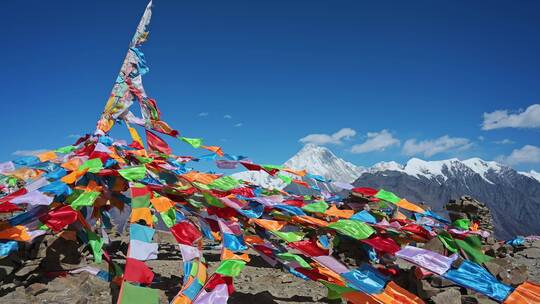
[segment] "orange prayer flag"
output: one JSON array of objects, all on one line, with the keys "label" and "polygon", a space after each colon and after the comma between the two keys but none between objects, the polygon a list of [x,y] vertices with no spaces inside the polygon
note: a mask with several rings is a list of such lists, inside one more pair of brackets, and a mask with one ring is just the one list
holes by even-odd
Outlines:
[{"label": "orange prayer flag", "polygon": [[200,283],[201,282],[206,282],[207,276],[207,268],[205,264],[200,262],[198,264],[198,270],[197,277]]},{"label": "orange prayer flag", "polygon": [[136,130],[132,127],[128,127],[129,132],[133,140],[134,141],[140,144],[141,147],[144,147],[144,145],[140,136]]},{"label": "orange prayer flag", "polygon": [[69,171],[77,171],[80,166],[81,164],[82,166],[82,160],[78,158],[73,158],[68,161],[62,164],[61,166]]},{"label": "orange prayer flag", "polygon": [[319,273],[326,276],[329,282],[340,286],[345,286],[345,284],[339,274],[336,273],[327,268],[322,266],[317,263],[311,263],[310,265],[315,268]]},{"label": "orange prayer flag", "polygon": [[78,186],[74,188],[77,189],[78,189],[90,192],[90,191],[97,192],[101,192],[101,191],[103,187],[98,185],[94,180],[90,180],[88,184],[85,186]]},{"label": "orange prayer flag", "polygon": [[212,174],[200,173],[195,171],[191,171],[181,175],[181,177],[189,181],[190,182],[198,182],[204,184],[209,184],[216,179],[219,178],[219,175]]},{"label": "orange prayer flag", "polygon": [[383,303],[379,301],[370,296],[370,295],[360,292],[352,291],[354,292],[347,292],[343,294],[343,299],[344,299],[349,302],[347,303],[356,304],[379,304]]},{"label": "orange prayer flag", "polygon": [[295,175],[302,177],[306,175],[307,173],[307,171],[305,170],[294,170],[289,168],[285,168],[281,170],[287,172],[288,172]]},{"label": "orange prayer flag", "polygon": [[112,119],[108,119],[103,117],[98,121],[97,128],[105,133],[107,133],[111,129],[114,124],[114,120]]},{"label": "orange prayer flag", "polygon": [[57,156],[55,152],[53,151],[49,151],[42,153],[36,156],[40,159],[40,161],[44,162],[57,158]]},{"label": "orange prayer flag", "polygon": [[153,224],[153,220],[151,212],[149,208],[145,207],[141,208],[133,208],[131,213],[130,220],[131,223],[134,223],[140,220],[144,220],[145,221],[147,225],[152,226]]},{"label": "orange prayer flag", "polygon": [[310,188],[309,184],[306,183],[306,182],[299,180],[293,179],[292,182],[305,187],[308,188]]},{"label": "orange prayer flag", "polygon": [[259,237],[255,235],[249,235],[244,237],[245,242],[252,245],[264,244],[264,240]]},{"label": "orange prayer flag", "polygon": [[291,220],[296,223],[305,224],[309,224],[321,227],[325,227],[329,224],[325,221],[314,217],[308,216],[292,216]]},{"label": "orange prayer flag", "polygon": [[250,260],[249,255],[246,253],[241,254],[239,255],[225,248],[223,248],[221,256],[221,260],[232,260],[230,259],[237,260],[242,260],[246,262],[249,262]]},{"label": "orange prayer flag", "polygon": [[221,241],[222,237],[221,239],[221,234],[219,232],[211,231],[212,236],[213,236],[216,241]]},{"label": "orange prayer flag", "polygon": [[67,184],[71,184],[74,183],[88,171],[88,167],[84,169],[79,171],[79,170],[74,171],[67,175],[63,177],[62,177],[61,181]]},{"label": "orange prayer flag", "polygon": [[204,145],[200,147],[203,148],[207,150],[211,151],[217,154],[222,157],[224,156],[224,152],[223,152],[221,147],[217,146],[204,146]]},{"label": "orange prayer flag", "polygon": [[343,218],[347,219],[353,216],[355,212],[352,210],[342,210],[338,209],[335,205],[331,205],[331,207],[324,212],[324,214],[332,216],[337,216],[335,217]]},{"label": "orange prayer flag", "polygon": [[263,219],[257,219],[253,218],[248,221],[253,222],[267,230],[275,231],[280,230],[286,225],[286,223],[282,221],[278,221]]},{"label": "orange prayer flag", "polygon": [[506,304],[529,304],[540,303],[540,285],[532,283],[526,280],[525,282],[518,286],[507,298],[503,303]]},{"label": "orange prayer flag", "polygon": [[109,156],[115,160],[120,164],[126,164],[125,160],[118,155],[113,149],[109,155]]},{"label": "orange prayer flag", "polygon": [[167,211],[172,207],[175,205],[173,203],[169,198],[162,196],[154,198],[153,198],[150,200],[154,208],[159,212],[163,212]]},{"label": "orange prayer flag", "polygon": [[34,179],[43,174],[41,170],[41,173],[37,170],[32,169],[23,167],[9,173],[10,176],[16,177],[16,178],[25,180]]},{"label": "orange prayer flag", "polygon": [[0,230],[0,239],[19,241],[25,242],[30,240],[31,238],[27,231],[27,228],[24,226],[12,226],[14,227],[9,227],[2,230]]},{"label": "orange prayer flag", "polygon": [[404,289],[391,280],[386,286],[383,293],[387,296],[378,298],[378,295],[374,295],[374,297],[386,304],[422,304],[425,302],[417,296]]},{"label": "orange prayer flag", "polygon": [[410,202],[409,202],[405,199],[401,199],[397,204],[397,206],[410,211],[418,213],[424,213],[425,211],[424,209]]},{"label": "orange prayer flag", "polygon": [[395,218],[398,219],[407,219],[407,216],[402,213],[398,211],[397,212]]}]

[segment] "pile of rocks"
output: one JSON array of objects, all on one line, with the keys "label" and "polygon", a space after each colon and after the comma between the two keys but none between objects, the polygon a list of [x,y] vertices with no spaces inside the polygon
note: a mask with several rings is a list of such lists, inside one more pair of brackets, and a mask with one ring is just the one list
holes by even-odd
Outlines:
[{"label": "pile of rocks", "polygon": [[454,221],[460,219],[468,219],[472,222],[478,222],[481,230],[489,232],[492,235],[494,230],[493,219],[491,213],[489,209],[485,204],[478,201],[469,196],[463,196],[456,200],[450,200],[445,206],[451,221]]}]

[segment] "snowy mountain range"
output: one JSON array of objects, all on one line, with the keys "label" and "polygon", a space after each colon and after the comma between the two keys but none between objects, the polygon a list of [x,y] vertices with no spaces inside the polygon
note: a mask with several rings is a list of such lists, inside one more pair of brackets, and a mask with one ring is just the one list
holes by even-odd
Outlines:
[{"label": "snowy mountain range", "polygon": [[[487,204],[491,208],[495,223],[497,236],[503,238],[518,235],[540,234],[540,173],[534,171],[526,172],[519,172],[505,165],[492,161],[487,161],[477,158],[461,160],[455,158],[437,161],[426,161],[413,157],[404,165],[392,161],[379,163],[367,168],[355,165],[336,156],[327,148],[308,144],[283,165],[295,169],[305,169],[313,174],[320,175],[333,181],[351,183],[355,186],[363,186],[386,189],[412,201],[426,203],[435,211],[444,213],[443,206],[451,199],[465,195],[469,195]],[[234,174],[236,178],[244,179],[268,188],[275,188],[295,192],[306,192],[305,188],[294,185],[285,185],[279,178],[273,177],[264,172],[247,171]],[[323,183],[315,183],[323,189],[336,191],[340,190]],[[313,184],[316,182],[310,179],[309,183]]]}]

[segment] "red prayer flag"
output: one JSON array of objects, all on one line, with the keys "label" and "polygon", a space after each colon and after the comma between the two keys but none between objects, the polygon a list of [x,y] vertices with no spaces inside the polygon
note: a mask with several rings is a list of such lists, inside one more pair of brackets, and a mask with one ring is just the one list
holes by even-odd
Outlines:
[{"label": "red prayer flag", "polygon": [[124,280],[132,282],[136,282],[144,284],[151,284],[154,277],[154,273],[150,269],[144,262],[131,258],[126,258],[126,262],[124,274]]},{"label": "red prayer flag", "polygon": [[5,196],[1,198],[0,199],[0,203],[5,202],[12,200],[12,199],[25,194],[27,193],[27,190],[24,188],[18,190],[17,191]]},{"label": "red prayer flag", "polygon": [[148,145],[151,150],[158,151],[165,154],[171,154],[172,152],[171,148],[168,145],[165,141],[155,134],[148,130],[146,130],[146,140]]},{"label": "red prayer flag", "polygon": [[300,267],[294,269],[296,270],[296,271],[301,273],[309,278],[314,281],[320,281],[318,280],[328,281],[328,276],[322,274],[315,269],[308,269]]},{"label": "red prayer flag", "polygon": [[401,230],[410,232],[415,234],[425,239],[430,239],[431,237],[429,231],[419,225],[415,224],[409,224],[409,225],[402,227]]},{"label": "red prayer flag", "polygon": [[317,246],[316,242],[312,240],[301,240],[303,241],[292,242],[288,244],[291,247],[296,249],[300,251],[306,255],[311,257],[324,256],[328,255],[328,250],[325,250]]},{"label": "red prayer flag", "polygon": [[245,168],[251,171],[258,171],[262,170],[262,167],[259,165],[253,163],[245,162],[240,162]]},{"label": "red prayer flag", "polygon": [[286,200],[282,203],[284,204],[298,207],[303,207],[305,204],[303,200]]},{"label": "red prayer flag", "polygon": [[95,147],[95,145],[93,144],[89,145],[87,145],[75,151],[74,152],[75,155],[80,156],[84,156],[89,155],[94,151]]},{"label": "red prayer flag", "polygon": [[236,290],[234,289],[232,277],[224,276],[220,274],[216,273],[214,273],[209,279],[205,285],[205,289],[209,290],[213,290],[216,286],[223,284],[227,285],[229,295],[230,295]]},{"label": "red prayer flag", "polygon": [[44,215],[39,218],[40,221],[55,232],[59,232],[61,230],[66,226],[73,223],[77,220],[78,216],[78,212],[74,210],[69,206],[66,205],[59,208],[55,209]]},{"label": "red prayer flag", "polygon": [[240,195],[246,197],[254,197],[255,195],[252,189],[251,188],[241,187],[243,188],[239,188],[231,189],[230,192],[231,193],[238,195]]},{"label": "red prayer flag", "polygon": [[171,227],[170,230],[177,241],[181,244],[192,246],[195,241],[202,237],[202,235],[198,229],[194,225],[188,221],[182,221]]},{"label": "red prayer flag", "polygon": [[376,236],[371,238],[362,240],[361,241],[371,246],[376,250],[380,252],[394,254],[401,249],[400,247],[392,238],[388,237],[387,237]]},{"label": "red prayer flag", "polygon": [[372,188],[364,187],[360,187],[358,188],[353,188],[352,190],[353,192],[361,194],[367,196],[373,196],[377,194],[378,190]]},{"label": "red prayer flag", "polygon": [[272,249],[262,245],[256,245],[252,246],[258,251],[268,256],[272,257],[276,256],[275,255]]},{"label": "red prayer flag", "polygon": [[309,184],[306,183],[306,182],[299,180],[293,179],[292,182],[305,187],[308,188],[310,187]]},{"label": "red prayer flag", "polygon": [[6,213],[18,211],[19,211],[23,210],[16,205],[9,202],[5,202],[0,204],[0,213]]}]

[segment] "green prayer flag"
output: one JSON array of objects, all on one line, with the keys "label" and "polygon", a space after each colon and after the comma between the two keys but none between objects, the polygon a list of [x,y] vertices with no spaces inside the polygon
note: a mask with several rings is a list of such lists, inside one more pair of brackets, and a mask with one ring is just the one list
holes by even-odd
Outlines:
[{"label": "green prayer flag", "polygon": [[147,194],[139,196],[136,196],[131,198],[131,202],[132,208],[138,208],[149,207],[150,205],[150,193],[147,193]]},{"label": "green prayer flag", "polygon": [[197,263],[192,263],[191,272],[190,270],[189,276],[193,277],[197,277],[198,270],[199,268],[199,264]]},{"label": "green prayer flag", "polygon": [[311,269],[312,267],[300,256],[295,254],[289,253],[280,253],[276,255],[283,260],[297,262],[301,267]]},{"label": "green prayer flag", "polygon": [[162,212],[160,212],[161,217],[163,221],[168,228],[170,228],[175,225],[176,221],[176,215],[175,208],[170,208],[169,210]]},{"label": "green prayer flag", "polygon": [[92,206],[95,200],[99,197],[100,193],[100,192],[91,191],[85,192],[86,191],[83,191],[79,192],[73,192],[72,196],[73,195],[76,195],[71,202],[68,196],[67,202],[70,202],[72,208],[76,210],[84,206]]},{"label": "green prayer flag", "polygon": [[143,164],[150,163],[151,163],[154,159],[150,157],[145,157],[136,155],[135,157],[139,160],[139,162]]},{"label": "green prayer flag", "polygon": [[195,138],[179,137],[181,140],[189,144],[194,148],[198,148],[202,146],[203,140],[200,138]]},{"label": "green prayer flag", "polygon": [[330,224],[329,223],[328,227],[334,229],[343,234],[358,240],[367,238],[375,232],[373,228],[363,222],[352,220],[348,220],[342,219]]},{"label": "green prayer flag", "polygon": [[198,182],[193,182],[192,184],[197,188],[203,190],[211,190],[211,189],[208,185]]},{"label": "green prayer flag", "polygon": [[210,188],[219,190],[224,191],[228,191],[235,188],[236,187],[240,184],[239,181],[229,176],[224,176],[215,180],[207,186],[211,187]]},{"label": "green prayer flag", "polygon": [[293,179],[290,177],[285,175],[279,174],[277,174],[277,177],[281,179],[284,183],[289,184],[291,183]]},{"label": "green prayer flag", "polygon": [[470,224],[470,220],[468,219],[459,219],[453,222],[453,226],[454,226],[462,230],[469,230]]},{"label": "green prayer flag", "polygon": [[116,262],[112,261],[113,268],[113,272],[114,276],[118,276],[119,277],[123,275],[124,273],[123,268],[119,266]]},{"label": "green prayer flag", "polygon": [[14,187],[12,186],[16,186],[17,184],[17,180],[18,182],[17,178],[12,177],[8,177],[7,182],[8,180],[8,185]]},{"label": "green prayer flag", "polygon": [[120,296],[120,304],[132,304],[136,303],[153,304],[159,304],[159,294],[157,289],[153,289],[151,288],[138,286],[131,284],[127,282],[123,282],[122,287],[122,292]]},{"label": "green prayer flag", "polygon": [[220,264],[218,268],[216,269],[215,273],[218,273],[227,276],[234,277],[238,276],[246,264],[246,262],[242,260],[225,260],[220,263]]},{"label": "green prayer flag", "polygon": [[223,203],[217,198],[210,194],[206,192],[203,192],[203,195],[206,201],[209,205],[214,206],[221,208],[223,208],[225,207]]},{"label": "green prayer flag", "polygon": [[78,168],[79,170],[88,169],[88,172],[93,173],[98,173],[102,168],[103,170],[103,164],[100,158],[93,158],[95,159],[90,159],[86,161]]},{"label": "green prayer flag", "polygon": [[97,263],[101,263],[102,259],[102,255],[103,253],[102,249],[104,242],[97,234],[91,231],[88,231],[88,237],[89,241],[88,242],[94,256],[94,261]]},{"label": "green prayer flag", "polygon": [[380,189],[375,196],[377,198],[390,202],[395,204],[399,202],[401,199],[393,193],[389,191],[383,190],[385,189]]},{"label": "green prayer flag", "polygon": [[328,205],[326,202],[322,201],[319,201],[303,206],[302,209],[309,212],[314,212],[323,213],[328,209]]},{"label": "green prayer flag", "polygon": [[451,252],[455,253],[459,250],[458,246],[456,242],[450,233],[444,230],[441,230],[438,234],[437,236],[439,239],[447,249]]},{"label": "green prayer flag", "polygon": [[192,199],[187,199],[188,202],[193,206],[197,208],[202,208],[203,206],[204,208],[203,203],[202,203],[196,200]]},{"label": "green prayer flag", "polygon": [[304,236],[304,234],[300,232],[289,232],[273,231],[269,231],[284,240],[288,242],[294,242],[302,240]]},{"label": "green prayer flag", "polygon": [[492,259],[492,257],[485,255],[481,250],[482,244],[481,240],[478,236],[474,235],[468,235],[464,240],[456,239],[454,240],[458,245],[467,255],[469,259],[478,264],[486,262]]},{"label": "green prayer flag", "polygon": [[277,165],[267,164],[266,165],[262,165],[260,166],[266,170],[281,170],[285,167],[281,165]]},{"label": "green prayer flag", "polygon": [[38,221],[39,222],[39,226],[37,228],[38,230],[42,230],[46,231],[51,229],[46,225]]},{"label": "green prayer flag", "polygon": [[118,170],[118,173],[127,180],[130,181],[136,181],[144,178],[146,174],[146,168],[143,164],[139,166],[135,166]]},{"label": "green prayer flag", "polygon": [[347,287],[334,284],[324,281],[321,280],[320,282],[327,287],[328,291],[328,296],[327,294],[328,299],[332,300],[341,299],[343,294],[349,292],[357,292],[357,290]]},{"label": "green prayer flag", "polygon": [[73,146],[69,145],[71,146],[66,146],[59,148],[58,148],[55,150],[53,150],[57,153],[67,154],[75,150],[76,148],[77,147]]}]

